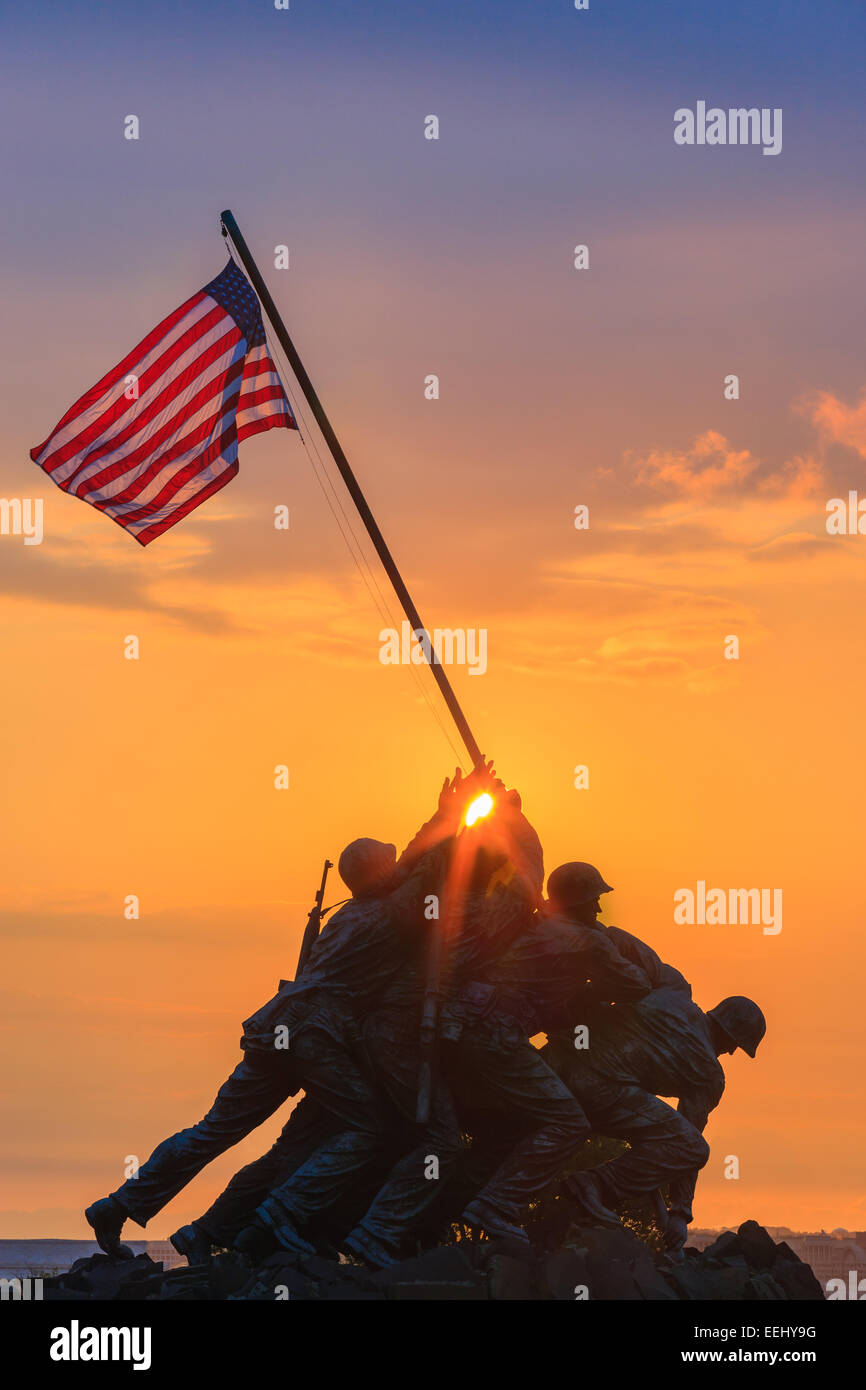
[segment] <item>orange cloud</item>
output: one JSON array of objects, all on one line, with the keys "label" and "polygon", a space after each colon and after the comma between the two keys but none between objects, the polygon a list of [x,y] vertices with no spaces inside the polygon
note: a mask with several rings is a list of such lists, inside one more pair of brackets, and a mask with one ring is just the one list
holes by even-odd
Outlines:
[{"label": "orange cloud", "polygon": [[778,537],[748,552],[748,558],[752,560],[769,561],[799,560],[819,553],[827,547],[828,536],[818,537],[805,532],[791,532]]},{"label": "orange cloud", "polygon": [[822,391],[805,407],[812,421],[824,435],[834,442],[849,446],[857,451],[861,457],[866,458],[866,389],[863,390],[858,404],[852,407],[847,405],[831,392]]},{"label": "orange cloud", "polygon": [[727,489],[736,488],[748,478],[758,465],[749,450],[735,451],[723,435],[714,430],[709,430],[697,437],[691,449],[685,451],[655,450],[636,462],[638,481],[654,487],[666,487],[693,497],[706,497]]},{"label": "orange cloud", "polygon": [[786,498],[793,501],[810,499],[822,494],[826,487],[826,474],[820,461],[810,456],[798,456],[786,462],[778,472],[772,473],[761,480],[760,489],[763,493]]},{"label": "orange cloud", "polygon": [[760,461],[747,449],[737,450],[724,435],[714,430],[707,430],[696,438],[691,448],[684,450],[654,450],[644,457],[626,455],[635,470],[636,481],[657,489],[666,488],[670,493],[698,500],[706,500],[721,494],[742,494],[747,488],[793,500],[808,499],[818,494],[826,482],[821,462],[809,455],[797,455],[758,480],[751,477],[760,466]]}]

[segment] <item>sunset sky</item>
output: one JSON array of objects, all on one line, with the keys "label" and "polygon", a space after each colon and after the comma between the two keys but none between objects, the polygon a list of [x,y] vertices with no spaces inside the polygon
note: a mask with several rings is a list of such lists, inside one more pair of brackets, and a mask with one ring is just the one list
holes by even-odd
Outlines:
[{"label": "sunset sky", "polygon": [[[615,887],[604,919],[637,934],[686,974],[702,1007],[742,992],[765,1008],[769,1033],[756,1058],[725,1058],[729,1088],[707,1131],[713,1154],[698,1184],[695,1223],[866,1229],[863,812],[866,536],[826,534],[826,501],[866,487],[863,69],[866,11],[838,1],[711,5],[546,1],[294,0],[286,13],[260,2],[124,3],[19,10],[3,59],[4,428],[0,497],[45,499],[44,543],[1,534],[3,914],[0,1237],[87,1236],[82,1207],[121,1182],[124,1162],[200,1116],[236,1060],[242,1021],[291,973],[322,863],[358,834],[406,843],[456,759],[408,669],[378,661],[381,620],[338,532],[298,435],[273,430],[242,445],[240,477],[145,551],[106,517],[55,488],[28,458],[72,402],[226,262],[218,211],[233,208],[427,624],[488,630],[487,673],[452,672],[472,728],[540,832],[548,871],[566,859],[590,859]],[[784,109],[783,149],[676,147],[673,111],[697,103]],[[675,925],[672,895],[701,879],[710,886],[782,888],[784,927]],[[282,1115],[210,1167],[147,1227],[159,1239],[204,1210],[234,1170],[270,1144]],[[292,268],[273,269],[273,247],[286,243]],[[141,920],[124,919],[126,895],[140,895]],[[572,268],[576,244],[590,246],[590,269]],[[140,116],[140,140],[122,138],[127,114]],[[290,530],[273,529],[276,505],[290,507]],[[589,766],[590,790],[573,788],[575,765]],[[723,398],[727,374],[740,376],[740,400]],[[289,766],[290,789],[274,790],[275,765]],[[123,659],[128,634],[140,638],[140,660]],[[439,116],[440,140],[424,140],[427,115]],[[589,530],[574,529],[576,505],[589,506]],[[440,400],[423,395],[428,374],[440,376]],[[740,1179],[724,1179],[726,1156],[739,1156]],[[724,659],[727,636],[739,637],[740,660]]]}]

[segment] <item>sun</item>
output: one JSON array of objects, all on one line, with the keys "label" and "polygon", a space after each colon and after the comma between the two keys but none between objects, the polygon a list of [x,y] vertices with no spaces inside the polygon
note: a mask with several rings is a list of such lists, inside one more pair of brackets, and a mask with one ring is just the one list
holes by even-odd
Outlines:
[{"label": "sun", "polygon": [[464,822],[467,827],[474,825],[477,821],[489,815],[494,805],[493,798],[487,793],[482,793],[471,802],[465,813]]}]

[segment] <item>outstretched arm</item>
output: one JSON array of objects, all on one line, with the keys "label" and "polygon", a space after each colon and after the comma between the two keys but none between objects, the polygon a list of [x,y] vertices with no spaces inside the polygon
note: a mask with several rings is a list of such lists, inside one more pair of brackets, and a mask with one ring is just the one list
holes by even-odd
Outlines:
[{"label": "outstretched arm", "polygon": [[492,763],[481,765],[465,778],[459,768],[455,769],[454,778],[445,778],[439,795],[437,808],[432,817],[424,823],[406,847],[398,860],[398,868],[405,872],[411,870],[428,850],[456,834],[468,802],[493,776]]},{"label": "outstretched arm", "polygon": [[[541,903],[544,878],[543,851],[539,836],[523,813],[518,798],[516,802],[510,801],[503,810],[503,819],[510,842],[510,857],[520,878],[529,890],[534,907]],[[516,793],[508,793],[508,797],[516,797]]]},{"label": "outstretched arm", "polygon": [[515,789],[506,789],[500,778],[494,778],[487,787],[494,799],[494,809],[480,831],[481,840],[489,848],[507,856],[507,864],[494,875],[494,882],[498,880],[519,891],[521,897],[535,908],[541,907],[544,877],[543,850],[537,833],[523,813],[520,795]]}]

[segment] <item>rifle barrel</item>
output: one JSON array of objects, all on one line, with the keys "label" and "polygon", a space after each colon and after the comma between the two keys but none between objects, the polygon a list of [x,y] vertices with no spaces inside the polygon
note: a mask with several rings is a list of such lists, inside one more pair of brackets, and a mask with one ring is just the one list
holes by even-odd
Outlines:
[{"label": "rifle barrel", "polygon": [[319,936],[325,888],[329,870],[333,867],[332,861],[325,859],[321,883],[314,900],[314,905],[309,914],[299,954],[298,962],[295,974],[296,979],[302,974],[308,962],[309,956],[315,943]]}]

